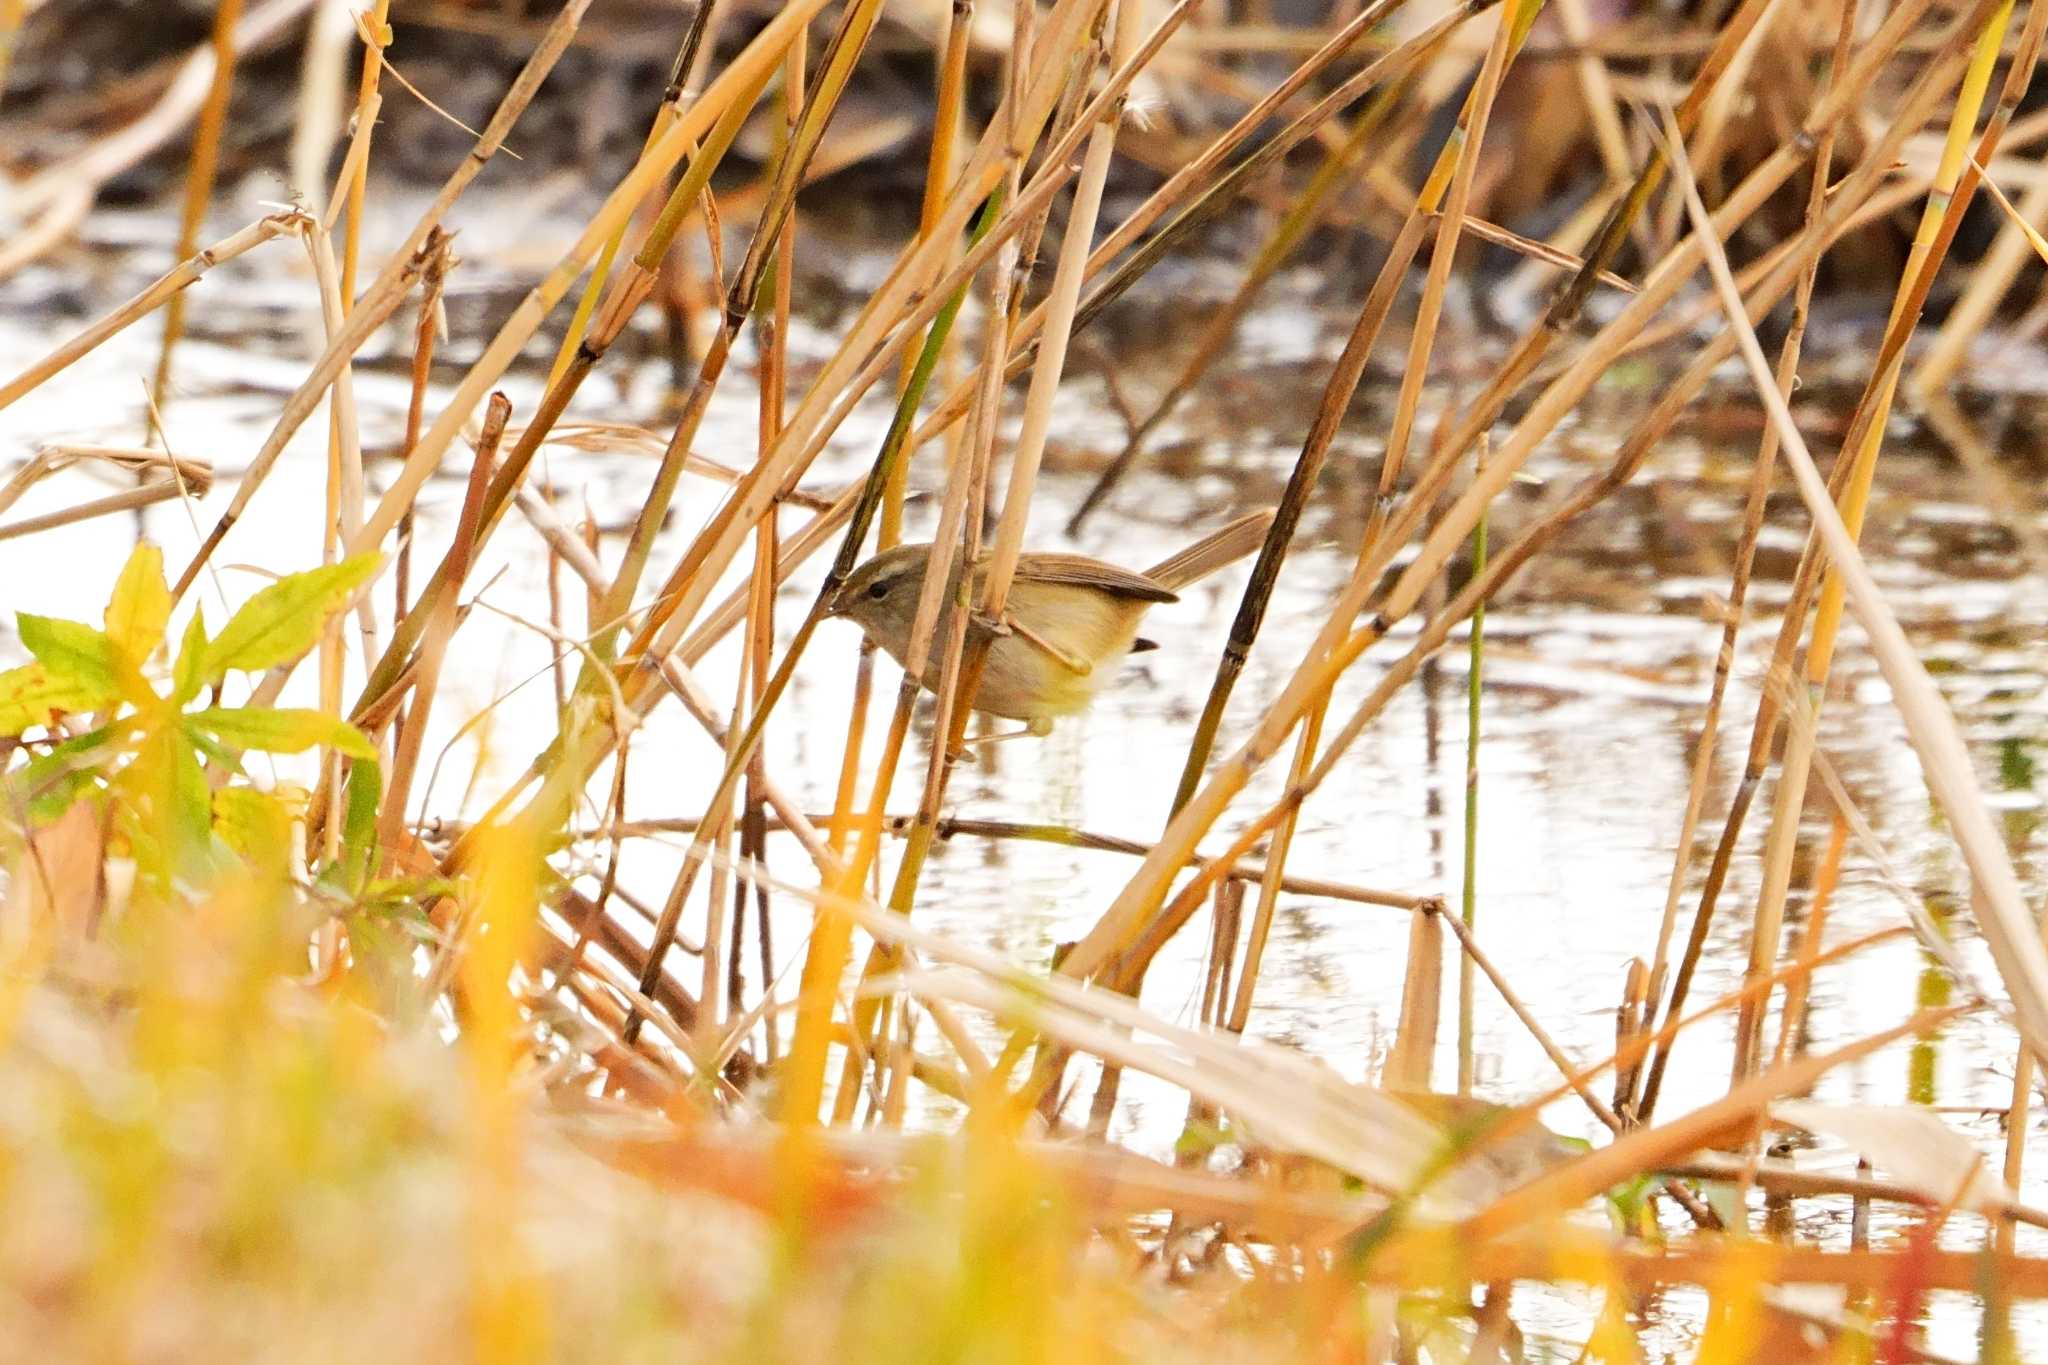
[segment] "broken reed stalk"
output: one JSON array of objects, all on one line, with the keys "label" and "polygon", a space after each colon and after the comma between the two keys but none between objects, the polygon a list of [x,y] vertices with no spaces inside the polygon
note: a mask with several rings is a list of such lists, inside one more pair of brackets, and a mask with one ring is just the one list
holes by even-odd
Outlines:
[{"label": "broken reed stalk", "polygon": [[[183,261],[197,251],[199,236],[211,200],[219,159],[219,147],[233,85],[238,53],[235,30],[241,19],[243,0],[216,0],[211,41],[214,68],[196,128],[182,198],[175,258]],[[183,331],[186,297],[182,291],[170,297],[165,309],[164,329],[150,391],[152,408],[160,413],[167,402],[173,351]]]},{"label": "broken reed stalk", "polygon": [[179,498],[190,491],[189,486],[174,478],[164,478],[141,483],[136,487],[69,507],[29,517],[0,526],[0,541],[9,540],[82,522],[118,512],[137,510]]},{"label": "broken reed stalk", "polygon": [[[410,700],[393,744],[391,766],[378,819],[377,845],[387,863],[403,842],[406,831],[406,811],[446,653],[458,623],[455,598],[451,593],[435,606],[422,640]],[[466,571],[480,532],[483,496],[511,410],[510,400],[500,391],[488,402],[450,551],[460,570],[457,581]],[[339,822],[331,819],[326,824],[338,830]]]},{"label": "broken reed stalk", "polygon": [[[430,234],[427,245],[428,254],[416,327],[410,377],[410,386],[401,454],[409,453],[417,443],[423,423],[424,406],[442,320],[442,304],[447,275],[453,263],[446,234]],[[411,606],[411,570],[414,518],[411,508],[399,523],[393,593],[393,629],[401,629]]]}]

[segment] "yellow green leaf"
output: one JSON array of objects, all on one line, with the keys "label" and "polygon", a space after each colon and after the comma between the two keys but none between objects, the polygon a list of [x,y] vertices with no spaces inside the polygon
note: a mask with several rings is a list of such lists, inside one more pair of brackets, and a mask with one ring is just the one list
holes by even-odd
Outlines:
[{"label": "yellow green leaf", "polygon": [[139,668],[158,650],[173,603],[164,575],[162,550],[153,544],[139,543],[121,572],[107,606],[104,618],[105,632],[132,665]]},{"label": "yellow green leaf", "polygon": [[335,716],[309,708],[208,708],[188,714],[186,723],[232,747],[276,753],[297,753],[319,745],[354,757],[375,758],[376,751],[362,733]]},{"label": "yellow green leaf", "polygon": [[112,639],[84,623],[21,613],[16,618],[21,641],[45,669],[52,683],[72,689],[75,695],[88,699],[79,710],[111,702],[120,695],[123,669]]},{"label": "yellow green leaf", "polygon": [[372,578],[382,559],[378,555],[368,554],[280,579],[256,593],[230,619],[203,652],[196,674],[201,685],[217,681],[227,670],[261,671],[297,658],[313,646],[328,615],[346,603],[358,587]]},{"label": "yellow green leaf", "polygon": [[72,683],[54,680],[41,662],[35,662],[0,673],[0,735],[15,736],[28,728],[49,725],[53,712],[90,710],[101,700]]},{"label": "yellow green leaf", "polygon": [[266,864],[282,862],[291,847],[292,823],[284,804],[273,795],[245,786],[222,788],[213,795],[213,831],[233,850],[251,862]]},{"label": "yellow green leaf", "polygon": [[208,642],[201,612],[195,609],[184,633],[173,667],[173,704],[181,706],[195,698],[205,683],[199,671],[203,663]]}]

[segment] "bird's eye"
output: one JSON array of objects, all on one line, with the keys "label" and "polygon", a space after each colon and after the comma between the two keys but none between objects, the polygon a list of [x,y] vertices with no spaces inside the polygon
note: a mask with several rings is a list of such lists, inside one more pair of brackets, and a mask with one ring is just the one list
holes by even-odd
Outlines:
[{"label": "bird's eye", "polygon": [[871,599],[880,600],[888,595],[891,585],[885,580],[878,580],[868,585],[867,594]]}]

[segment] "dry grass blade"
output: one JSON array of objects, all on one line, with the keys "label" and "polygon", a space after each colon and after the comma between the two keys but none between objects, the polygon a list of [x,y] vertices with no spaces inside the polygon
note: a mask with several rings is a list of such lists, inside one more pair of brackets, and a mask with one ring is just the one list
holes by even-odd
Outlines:
[{"label": "dry grass blade", "polygon": [[2029,245],[2044,262],[2048,262],[2048,240],[2009,199],[1976,158],[1972,156],[1970,164],[1982,179],[1981,183],[1989,192],[2012,226],[2020,231]]}]

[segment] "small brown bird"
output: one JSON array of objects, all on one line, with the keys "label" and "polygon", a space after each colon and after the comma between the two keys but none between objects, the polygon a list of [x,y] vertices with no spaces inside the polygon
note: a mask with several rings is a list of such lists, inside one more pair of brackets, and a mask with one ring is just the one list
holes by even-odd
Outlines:
[{"label": "small brown bird", "polygon": [[[1126,654],[1156,647],[1135,635],[1142,617],[1153,604],[1175,601],[1177,591],[1255,551],[1274,518],[1271,511],[1246,515],[1140,574],[1076,553],[1027,553],[1020,556],[1006,606],[1007,633],[996,633],[973,705],[979,711],[1025,722],[1029,734],[1045,736],[1055,718],[1083,711]],[[905,544],[883,552],[860,565],[830,599],[827,614],[849,618],[929,689],[931,682],[907,662],[912,627],[931,551],[929,544]],[[946,595],[926,670],[936,677],[949,609],[957,593]],[[986,555],[976,566],[971,600],[978,602],[989,563]],[[990,629],[977,618],[972,628]]]}]

